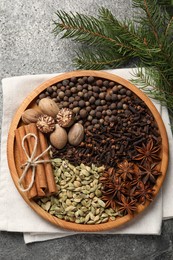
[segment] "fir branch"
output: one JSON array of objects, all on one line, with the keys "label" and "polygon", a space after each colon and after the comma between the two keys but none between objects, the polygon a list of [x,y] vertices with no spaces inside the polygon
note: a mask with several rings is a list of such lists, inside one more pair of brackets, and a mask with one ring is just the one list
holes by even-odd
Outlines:
[{"label": "fir branch", "polygon": [[76,57],[73,61],[75,66],[79,68],[77,69],[84,69],[82,68],[89,69],[95,69],[97,70],[109,68],[118,67],[125,63],[129,59],[125,56],[126,57],[123,57],[119,55],[115,56],[115,54],[113,57],[111,51],[110,53],[106,52],[106,53],[102,50],[99,49],[95,50],[89,50],[86,48],[82,48],[76,53]]},{"label": "fir branch", "polygon": [[[145,75],[142,71],[136,75],[136,83],[139,82],[145,91],[149,91],[148,93],[168,106],[169,111],[173,112],[173,35],[173,19],[167,11],[166,5],[170,4],[163,1],[162,6],[158,3],[162,0],[132,0],[134,9],[139,9],[142,13],[137,12],[134,21],[128,20],[120,21],[106,8],[100,8],[98,18],[91,16],[87,16],[79,13],[75,14],[71,13],[69,14],[63,11],[57,11],[58,21],[54,21],[54,30],[55,35],[63,33],[62,38],[70,38],[81,43],[84,47],[78,51],[74,60],[74,64],[80,69],[105,69],[122,66],[123,64],[131,59],[136,58],[140,61],[140,66],[145,67]],[[147,88],[147,85],[152,85],[154,88]]]}]

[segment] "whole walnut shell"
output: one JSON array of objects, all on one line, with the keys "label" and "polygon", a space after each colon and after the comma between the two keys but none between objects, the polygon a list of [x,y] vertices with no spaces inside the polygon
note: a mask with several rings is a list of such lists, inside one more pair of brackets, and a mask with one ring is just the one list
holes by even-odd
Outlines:
[{"label": "whole walnut shell", "polygon": [[32,108],[28,109],[23,112],[21,118],[22,116],[22,120],[24,124],[28,124],[37,122],[37,121],[39,117],[42,113],[42,112]]},{"label": "whole walnut shell", "polygon": [[55,125],[55,129],[50,135],[50,141],[53,146],[58,149],[62,149],[67,143],[67,134],[66,130],[57,124]]},{"label": "whole walnut shell", "polygon": [[78,123],[75,123],[70,129],[68,135],[68,141],[71,145],[75,146],[79,145],[82,141],[84,137],[84,126],[83,128],[82,124]]},{"label": "whole walnut shell", "polygon": [[59,108],[57,104],[52,99],[48,98],[44,98],[40,100],[38,105],[42,112],[47,115],[54,117],[56,117],[57,113],[59,112]]},{"label": "whole walnut shell", "polygon": [[53,117],[46,115],[41,115],[38,119],[36,125],[39,130],[44,133],[48,133],[52,132],[55,128],[55,121]]}]

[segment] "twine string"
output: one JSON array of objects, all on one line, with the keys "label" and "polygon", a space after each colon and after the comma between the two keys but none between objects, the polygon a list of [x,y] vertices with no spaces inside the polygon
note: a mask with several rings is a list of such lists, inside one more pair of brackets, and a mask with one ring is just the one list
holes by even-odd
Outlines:
[{"label": "twine string", "polygon": [[[21,164],[21,168],[24,168],[23,172],[18,181],[19,187],[19,188],[22,192],[26,192],[30,190],[33,185],[35,179],[36,167],[38,164],[50,162],[50,160],[39,160],[42,156],[50,150],[51,146],[47,147],[43,152],[36,157],[35,157],[38,144],[38,139],[36,135],[32,133],[28,133],[23,137],[21,145],[22,145],[22,148],[26,156],[27,160],[22,166]],[[31,156],[29,156],[25,147],[25,140],[30,136],[31,136],[35,139],[34,144],[33,150],[31,154]],[[27,188],[23,188],[22,186],[22,182],[26,175],[30,167],[32,167],[32,171],[31,180]]]}]

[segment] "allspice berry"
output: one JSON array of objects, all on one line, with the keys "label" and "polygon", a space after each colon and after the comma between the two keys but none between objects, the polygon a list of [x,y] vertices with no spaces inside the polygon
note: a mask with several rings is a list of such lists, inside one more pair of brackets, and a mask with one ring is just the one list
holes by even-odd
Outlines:
[{"label": "allspice berry", "polygon": [[82,119],[86,118],[88,114],[88,113],[85,109],[81,109],[79,113]]}]

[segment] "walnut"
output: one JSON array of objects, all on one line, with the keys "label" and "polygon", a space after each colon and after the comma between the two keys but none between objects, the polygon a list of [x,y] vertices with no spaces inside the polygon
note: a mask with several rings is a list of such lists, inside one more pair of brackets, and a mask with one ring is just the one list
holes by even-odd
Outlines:
[{"label": "walnut", "polygon": [[58,124],[62,127],[70,127],[74,122],[74,115],[73,111],[67,108],[63,108],[61,109],[60,109],[56,117],[56,120]]},{"label": "walnut", "polygon": [[44,133],[48,133],[53,131],[55,128],[55,121],[53,117],[46,115],[41,115],[38,119],[36,125],[39,130]]}]

